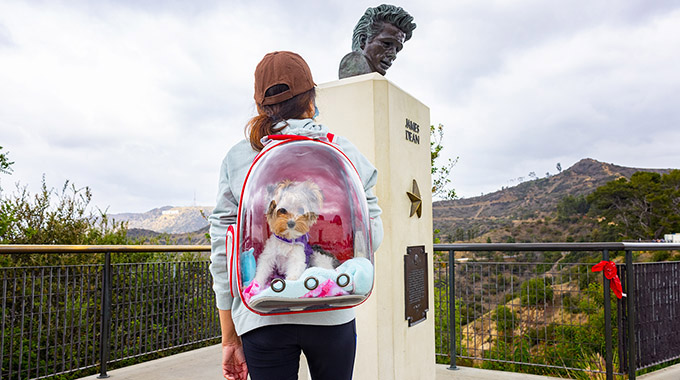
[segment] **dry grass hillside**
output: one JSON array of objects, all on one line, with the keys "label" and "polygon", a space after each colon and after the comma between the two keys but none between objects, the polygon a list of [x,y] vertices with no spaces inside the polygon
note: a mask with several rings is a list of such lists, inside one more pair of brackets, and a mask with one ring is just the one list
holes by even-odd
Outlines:
[{"label": "dry grass hillside", "polygon": [[[475,239],[490,233],[494,242],[503,233],[493,232],[514,227],[525,223],[541,220],[555,211],[558,203],[567,195],[575,196],[588,194],[609,181],[622,177],[630,178],[636,171],[648,171],[663,174],[668,173],[672,169],[645,169],[624,167],[601,162],[591,159],[584,159],[558,174],[533,180],[489,194],[478,197],[437,202],[433,203],[434,228],[441,231],[440,238],[447,242]],[[553,240],[562,237],[558,231],[552,231],[550,226],[534,235],[547,234],[552,235],[546,240]],[[535,241],[545,240],[540,238]]]}]

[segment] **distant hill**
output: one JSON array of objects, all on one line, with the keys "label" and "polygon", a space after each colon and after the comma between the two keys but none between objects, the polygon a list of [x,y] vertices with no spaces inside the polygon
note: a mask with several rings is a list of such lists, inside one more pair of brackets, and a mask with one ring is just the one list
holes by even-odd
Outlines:
[{"label": "distant hill", "polygon": [[206,226],[196,231],[183,233],[161,233],[145,229],[133,228],[128,229],[127,234],[129,240],[142,242],[145,244],[172,245],[209,245],[210,241],[206,236],[209,230],[209,226]]},{"label": "distant hill", "polygon": [[[180,207],[165,206],[160,208],[153,209],[144,213],[129,213],[113,214],[109,216],[117,221],[127,221],[129,230],[135,229],[146,230],[158,233],[180,234],[198,231],[208,226],[207,216],[212,212],[213,207],[202,206]],[[207,215],[205,217],[201,214]]]},{"label": "distant hill", "polygon": [[518,185],[478,197],[434,202],[433,206],[434,228],[440,230],[445,234],[451,236],[473,230],[472,236],[479,236],[495,229],[511,226],[521,221],[541,218],[555,211],[559,201],[569,194],[573,196],[589,194],[597,188],[612,180],[622,177],[630,178],[636,171],[645,171],[666,174],[673,169],[654,169],[632,168],[609,164],[586,158],[558,174],[525,182]]}]

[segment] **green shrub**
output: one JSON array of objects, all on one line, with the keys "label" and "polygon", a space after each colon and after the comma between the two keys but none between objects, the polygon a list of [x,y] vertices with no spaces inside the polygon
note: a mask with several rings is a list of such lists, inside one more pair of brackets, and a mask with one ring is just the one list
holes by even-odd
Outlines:
[{"label": "green shrub", "polygon": [[497,327],[498,332],[508,335],[512,334],[515,327],[515,323],[519,318],[519,314],[511,309],[511,308],[504,305],[499,305],[493,314],[493,318],[495,319]]},{"label": "green shrub", "polygon": [[542,343],[549,343],[555,341],[555,334],[556,324],[552,323],[546,326],[542,326],[528,329],[525,335],[527,339],[532,345],[536,345]]},{"label": "green shrub", "polygon": [[522,306],[538,306],[553,301],[553,291],[551,285],[551,279],[546,277],[544,278],[536,278],[525,281],[521,286],[521,291],[520,300]]},{"label": "green shrub", "polygon": [[653,253],[652,260],[654,262],[659,262],[666,261],[671,257],[670,252],[666,251],[656,251]]}]

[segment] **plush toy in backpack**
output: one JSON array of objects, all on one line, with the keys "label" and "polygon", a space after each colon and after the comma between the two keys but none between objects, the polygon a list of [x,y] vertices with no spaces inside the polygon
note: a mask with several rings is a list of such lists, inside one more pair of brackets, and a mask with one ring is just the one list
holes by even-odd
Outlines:
[{"label": "plush toy in backpack", "polygon": [[267,209],[266,218],[272,235],[266,240],[262,253],[258,256],[254,279],[251,285],[257,288],[265,286],[274,278],[279,278],[291,281],[298,280],[304,271],[309,267],[317,267],[329,269],[333,269],[339,264],[335,258],[319,249],[313,249],[309,242],[309,231],[316,221],[323,205],[323,195],[318,185],[311,181],[304,182],[284,180],[269,191],[270,202]]}]

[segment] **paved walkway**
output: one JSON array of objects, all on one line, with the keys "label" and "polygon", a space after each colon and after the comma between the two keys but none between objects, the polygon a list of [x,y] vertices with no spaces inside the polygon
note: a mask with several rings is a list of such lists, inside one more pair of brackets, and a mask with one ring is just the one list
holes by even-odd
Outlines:
[{"label": "paved walkway", "polygon": [[[127,367],[108,371],[111,380],[192,380],[196,379],[207,380],[223,380],[220,367],[221,355],[220,345],[215,345]],[[449,370],[447,365],[437,365],[435,380],[554,380],[558,378],[507,372],[495,371],[464,367],[454,371]],[[652,373],[636,377],[641,380],[680,380],[680,364]],[[300,380],[309,380],[306,373],[300,373]],[[81,379],[83,380],[96,380],[96,374]],[[412,379],[416,380],[427,380],[425,379]]]}]

